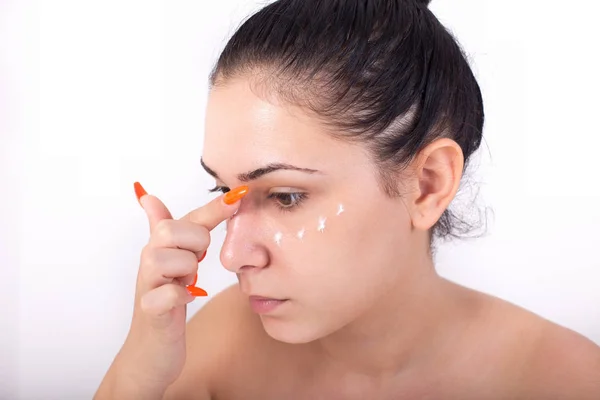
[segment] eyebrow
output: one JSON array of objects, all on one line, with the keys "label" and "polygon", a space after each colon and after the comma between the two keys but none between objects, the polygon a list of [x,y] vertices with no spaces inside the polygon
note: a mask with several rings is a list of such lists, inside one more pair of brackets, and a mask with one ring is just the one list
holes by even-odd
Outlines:
[{"label": "eyebrow", "polygon": [[[255,180],[267,174],[280,170],[289,170],[298,171],[310,174],[319,173],[321,172],[313,169],[303,168],[297,167],[293,165],[284,163],[271,163],[264,166],[245,173],[241,173],[237,175],[237,179],[241,182],[245,182],[244,183]],[[203,159],[200,160],[202,166],[208,174],[217,179],[222,180],[214,170],[213,170],[204,163]]]}]

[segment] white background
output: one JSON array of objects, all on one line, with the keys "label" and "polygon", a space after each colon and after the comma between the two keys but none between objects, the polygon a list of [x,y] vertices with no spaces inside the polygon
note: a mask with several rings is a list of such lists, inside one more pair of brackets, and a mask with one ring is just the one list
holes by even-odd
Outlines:
[{"label": "white background", "polygon": [[[150,192],[161,197],[177,217],[211,199],[206,191],[212,182],[200,167],[207,77],[220,49],[242,19],[261,4],[253,1],[61,0],[45,1],[0,1],[0,149],[1,153],[0,240],[0,399],[90,399],[128,331],[139,252],[148,238],[146,219],[135,198],[131,184],[139,179]],[[455,281],[504,298],[585,335],[600,344],[600,262],[598,258],[600,219],[598,96],[600,89],[597,39],[600,33],[593,2],[574,2],[569,7],[558,1],[433,0],[431,10],[454,32],[468,54],[483,90],[486,112],[485,141],[468,189],[480,189],[478,206],[492,208],[486,238],[443,246],[437,260],[440,273]],[[235,280],[219,263],[218,254],[224,231],[219,227],[201,269],[199,284],[213,295]],[[206,300],[199,299],[189,308],[192,315]]]}]

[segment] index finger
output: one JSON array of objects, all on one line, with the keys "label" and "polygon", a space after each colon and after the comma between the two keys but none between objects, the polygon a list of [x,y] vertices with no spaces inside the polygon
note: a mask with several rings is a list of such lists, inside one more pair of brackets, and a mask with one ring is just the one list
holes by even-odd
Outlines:
[{"label": "index finger", "polygon": [[215,228],[220,223],[235,214],[239,208],[241,199],[248,193],[249,187],[244,185],[231,190],[223,195],[214,199],[205,205],[190,212],[181,218],[206,227],[209,231]]}]

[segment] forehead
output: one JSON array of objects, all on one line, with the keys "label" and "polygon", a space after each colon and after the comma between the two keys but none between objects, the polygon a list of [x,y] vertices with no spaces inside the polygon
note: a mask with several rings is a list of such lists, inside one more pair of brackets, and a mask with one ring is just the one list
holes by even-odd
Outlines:
[{"label": "forehead", "polygon": [[318,167],[324,168],[334,159],[338,165],[355,160],[356,155],[351,154],[355,151],[349,144],[333,138],[315,117],[311,116],[300,108],[259,96],[253,90],[247,80],[239,79],[212,89],[209,95],[206,114],[203,160],[220,173],[226,166],[227,160],[234,160],[240,170],[248,170],[270,162],[284,162],[312,168]]}]

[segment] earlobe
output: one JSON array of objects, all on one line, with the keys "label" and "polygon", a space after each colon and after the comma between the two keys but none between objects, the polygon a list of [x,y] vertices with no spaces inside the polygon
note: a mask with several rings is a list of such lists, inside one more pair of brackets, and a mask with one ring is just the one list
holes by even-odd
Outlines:
[{"label": "earlobe", "polygon": [[464,163],[464,158],[462,150],[456,142],[446,137],[435,141],[422,150],[416,161],[417,193],[413,202],[413,211],[412,215],[413,225],[417,229],[426,231],[433,227],[454,198],[460,185]]}]

